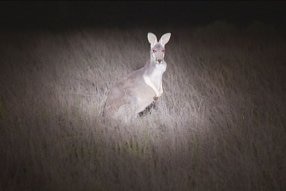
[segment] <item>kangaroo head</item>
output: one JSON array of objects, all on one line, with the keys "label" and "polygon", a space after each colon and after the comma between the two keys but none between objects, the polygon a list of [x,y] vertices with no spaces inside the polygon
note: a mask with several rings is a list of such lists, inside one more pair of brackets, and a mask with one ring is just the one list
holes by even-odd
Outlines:
[{"label": "kangaroo head", "polygon": [[165,44],[167,44],[170,38],[171,34],[172,33],[169,33],[163,34],[158,43],[156,35],[150,32],[149,31],[148,36],[147,34],[148,40],[151,46],[150,54],[151,58],[151,61],[154,61],[160,64],[164,59],[165,53]]}]

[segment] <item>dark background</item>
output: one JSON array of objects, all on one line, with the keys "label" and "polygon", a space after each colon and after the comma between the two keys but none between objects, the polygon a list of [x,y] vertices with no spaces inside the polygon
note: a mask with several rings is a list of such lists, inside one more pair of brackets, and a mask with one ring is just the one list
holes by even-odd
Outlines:
[{"label": "dark background", "polygon": [[123,1],[119,2],[115,1],[103,2],[89,1],[69,1],[47,2],[43,1],[25,2],[16,1],[12,2],[0,2],[0,25],[3,29],[7,27],[12,28],[18,27],[25,28],[37,27],[70,26],[102,26],[100,25],[122,27],[127,26],[158,25],[186,25],[203,24],[217,20],[222,20],[241,25],[247,24],[253,21],[258,21],[284,27],[285,23],[285,12],[286,4],[282,1],[276,1],[260,2],[254,1],[232,2],[227,2],[220,1],[216,2],[198,1],[189,2],[185,1],[156,1],[152,2],[136,1],[135,2]]}]

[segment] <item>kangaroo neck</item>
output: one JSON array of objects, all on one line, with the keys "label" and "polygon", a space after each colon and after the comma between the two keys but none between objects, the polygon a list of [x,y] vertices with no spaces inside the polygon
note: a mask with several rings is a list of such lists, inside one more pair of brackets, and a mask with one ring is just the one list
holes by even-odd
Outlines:
[{"label": "kangaroo neck", "polygon": [[155,61],[154,61],[151,59],[146,63],[145,68],[145,75],[150,75],[155,74],[159,75],[160,73],[161,75],[165,72],[167,65],[165,61],[163,61],[163,62],[159,64]]}]

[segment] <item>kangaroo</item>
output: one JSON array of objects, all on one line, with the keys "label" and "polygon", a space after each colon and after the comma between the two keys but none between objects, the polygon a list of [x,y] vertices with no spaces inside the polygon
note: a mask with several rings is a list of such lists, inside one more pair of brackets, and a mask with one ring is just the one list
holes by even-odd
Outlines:
[{"label": "kangaroo", "polygon": [[150,60],[141,68],[132,72],[123,79],[117,83],[111,89],[107,98],[104,110],[104,115],[114,118],[129,115],[135,117],[158,99],[163,93],[162,78],[163,74],[166,70],[167,64],[164,59],[165,53],[165,46],[168,42],[171,36],[171,33],[167,33],[162,36],[158,42],[156,35],[150,32],[146,35],[150,44]]}]

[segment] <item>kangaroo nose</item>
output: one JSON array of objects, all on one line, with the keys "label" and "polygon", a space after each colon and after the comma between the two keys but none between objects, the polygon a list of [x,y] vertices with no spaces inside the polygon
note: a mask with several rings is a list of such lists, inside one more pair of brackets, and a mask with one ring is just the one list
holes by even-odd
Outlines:
[{"label": "kangaroo nose", "polygon": [[160,59],[158,59],[158,62],[161,63],[163,61]]}]

